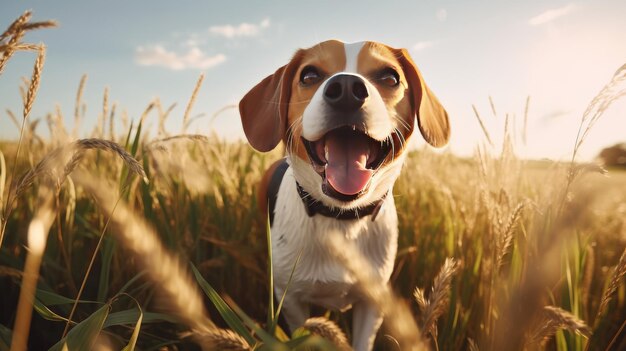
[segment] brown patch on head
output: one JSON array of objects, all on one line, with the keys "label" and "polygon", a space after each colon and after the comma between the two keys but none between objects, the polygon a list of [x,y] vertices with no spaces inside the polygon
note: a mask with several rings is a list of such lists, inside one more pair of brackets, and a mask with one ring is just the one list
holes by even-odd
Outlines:
[{"label": "brown patch on head", "polygon": [[[288,122],[288,130],[283,140],[292,153],[297,155],[304,160],[309,160],[304,147],[301,142],[302,128],[302,117],[303,113],[313,96],[326,79],[336,73],[344,70],[346,65],[346,58],[345,54],[344,43],[336,40],[329,40],[318,44],[308,49],[304,49],[300,51],[301,57],[300,63],[293,76],[291,84],[291,95],[289,103]],[[300,75],[303,69],[308,66],[314,66],[324,78],[315,84],[306,87],[300,84]]]},{"label": "brown patch on head", "polygon": [[[411,134],[413,129],[415,115],[413,113],[410,89],[403,67],[396,54],[391,48],[383,44],[372,42],[366,42],[358,55],[357,71],[375,86],[384,102],[390,117],[393,119],[393,125],[402,136],[403,140],[407,140]],[[377,78],[381,71],[390,68],[394,70],[399,74],[399,86],[394,88],[381,84]],[[399,155],[407,144],[403,141],[401,147],[395,147],[394,156]]]},{"label": "brown patch on head", "polygon": [[[450,129],[448,116],[446,111],[437,98],[427,85],[422,75],[406,49],[396,49],[387,47],[393,54],[401,66],[406,80],[406,85],[408,88],[405,95],[410,101],[412,110],[411,115],[416,117],[421,134],[428,143],[435,147],[441,147],[446,145],[450,136]],[[413,117],[411,117],[410,126],[412,132],[413,122]]]}]

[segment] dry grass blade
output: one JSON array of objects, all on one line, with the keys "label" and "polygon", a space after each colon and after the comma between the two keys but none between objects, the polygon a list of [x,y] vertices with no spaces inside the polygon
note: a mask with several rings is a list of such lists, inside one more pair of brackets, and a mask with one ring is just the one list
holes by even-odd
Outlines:
[{"label": "dry grass blade", "polygon": [[330,253],[335,256],[355,279],[357,283],[357,287],[369,303],[377,307],[384,316],[390,316],[386,320],[386,325],[403,350],[420,350],[427,349],[418,327],[409,311],[408,307],[394,295],[387,284],[382,284],[371,268],[370,263],[363,258],[363,254],[350,242],[343,237],[343,233],[328,233],[325,243]]},{"label": "dry grass blade", "polygon": [[14,112],[8,109],[6,109],[6,112],[9,117],[15,126],[19,129],[21,128],[21,124],[20,123],[17,119]]},{"label": "dry grass blade", "polygon": [[86,74],[81,77],[75,101],[74,118],[74,128],[72,132],[72,137],[77,138],[78,136],[78,129],[80,125],[81,115],[82,98],[87,78]]},{"label": "dry grass blade", "polygon": [[598,323],[600,318],[605,311],[614,294],[617,290],[622,282],[624,275],[626,275],[626,248],[623,252],[617,265],[614,269],[608,286],[604,292],[601,301],[596,317],[596,323]]},{"label": "dry grass blade", "polygon": [[114,103],[111,105],[111,109],[109,119],[109,139],[113,141],[115,141],[116,136],[115,127],[115,114],[117,106],[117,105],[118,104]]},{"label": "dry grass blade", "polygon": [[497,117],[497,115],[495,107],[493,100],[491,96],[488,96],[488,98],[492,112],[493,116],[496,117]]},{"label": "dry grass blade", "polygon": [[162,111],[161,105],[159,103],[159,118],[158,131],[159,137],[164,136],[168,137],[167,136],[169,135],[165,127],[165,123],[167,119],[173,110],[176,106],[176,103],[174,103],[168,107],[165,111]]},{"label": "dry grass blade", "polygon": [[435,278],[431,293],[428,299],[424,298],[423,292],[419,293],[417,288],[414,295],[419,304],[424,306],[421,308],[423,312],[423,322],[422,329],[423,333],[429,333],[434,334],[436,323],[439,318],[448,308],[450,293],[452,279],[456,273],[459,267],[456,261],[451,258],[447,258],[439,273]]},{"label": "dry grass blade", "polygon": [[13,334],[12,333],[11,350],[17,351],[26,350],[28,335],[29,335],[35,292],[41,264],[46,245],[47,236],[55,216],[55,212],[53,208],[53,193],[50,187],[46,184],[40,188],[38,201],[39,203],[37,212],[28,229],[28,246],[29,250],[27,254],[22,283],[20,291]]},{"label": "dry grass blade", "polygon": [[194,134],[185,134],[181,135],[178,135],[155,140],[151,141],[150,143],[146,145],[145,149],[149,151],[155,150],[166,151],[168,148],[164,145],[169,142],[177,140],[188,140],[192,142],[200,142],[208,144],[210,143],[210,139],[204,135]]},{"label": "dry grass blade", "polygon": [[109,88],[105,86],[103,97],[102,113],[99,117],[98,119],[97,132],[98,137],[102,138],[104,137],[104,133],[105,127],[107,121],[109,110]]},{"label": "dry grass blade", "polygon": [[527,136],[528,116],[530,99],[529,95],[526,100],[524,111],[524,115],[522,137],[523,144],[526,145],[527,141]]},{"label": "dry grass blade", "polygon": [[475,106],[473,104],[472,106],[473,110],[476,117],[487,140],[489,144],[493,147],[494,145],[488,132]]},{"label": "dry grass blade", "polygon": [[116,205],[117,199],[110,190],[110,186],[102,181],[96,181],[89,174],[81,173],[75,178],[75,182],[83,187],[96,198],[98,205],[110,216],[112,223],[118,229],[113,231],[119,242],[131,252],[147,270],[151,278],[159,288],[157,292],[162,298],[161,306],[175,314],[187,325],[193,330],[211,333],[215,331],[215,327],[209,318],[204,308],[202,297],[185,268],[185,264],[165,249],[154,230],[146,223],[144,219],[135,214],[124,204],[120,203]]},{"label": "dry grass blade", "polygon": [[318,335],[323,338],[329,341],[336,346],[338,350],[345,351],[351,350],[351,348],[344,333],[341,330],[335,323],[325,318],[322,317],[308,318],[302,327],[307,330],[313,334]]},{"label": "dry grass blade", "polygon": [[140,122],[142,125],[150,111],[156,106],[156,101],[155,103],[154,101],[150,103],[143,112],[141,116],[140,117]]},{"label": "dry grass blade", "polygon": [[192,109],[196,99],[201,86],[204,79],[204,74],[201,74],[199,77],[195,87],[188,103],[185,110],[183,118],[183,128],[182,133],[185,134],[188,127],[190,123],[190,119],[189,118],[191,110]]},{"label": "dry grass blade", "polygon": [[7,172],[6,167],[6,163],[4,155],[1,150],[0,153],[0,214],[3,214],[4,204],[4,193],[6,182]]},{"label": "dry grass blade", "polygon": [[533,344],[543,343],[551,337],[559,330],[564,329],[581,334],[588,338],[591,334],[591,329],[581,320],[569,312],[554,306],[545,306],[539,321],[533,325],[535,326],[530,335],[529,342]]},{"label": "dry grass blade", "polygon": [[241,336],[230,330],[222,329],[216,329],[209,332],[198,332],[191,334],[196,341],[200,344],[203,350],[228,351],[251,351],[252,349]]}]

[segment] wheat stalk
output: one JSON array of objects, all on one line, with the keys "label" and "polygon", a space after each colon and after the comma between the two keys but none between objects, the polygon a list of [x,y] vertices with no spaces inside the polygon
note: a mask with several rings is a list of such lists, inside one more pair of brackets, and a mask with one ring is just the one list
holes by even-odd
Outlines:
[{"label": "wheat stalk", "polygon": [[431,293],[427,300],[422,289],[415,288],[414,296],[423,314],[422,332],[436,335],[436,323],[440,316],[448,309],[450,293],[452,279],[458,270],[459,266],[453,258],[447,258],[444,263],[434,282]]},{"label": "wheat stalk", "polygon": [[530,332],[529,341],[531,343],[543,343],[555,334],[559,330],[564,329],[581,334],[588,338],[591,334],[591,330],[584,322],[569,312],[554,306],[544,306],[540,320],[535,325],[534,329]]},{"label": "wheat stalk", "polygon": [[[20,129],[20,134],[14,160],[12,174],[16,173],[17,162],[20,152],[24,135],[25,127],[27,122],[27,118],[35,98],[37,90],[39,86],[41,73],[43,67],[45,56],[45,47],[40,45],[39,53],[34,66],[33,73],[30,83],[29,89],[24,104],[23,118]],[[6,205],[3,209],[2,217],[0,222],[0,248],[2,245],[7,224],[10,213],[12,210],[12,198],[16,196],[12,192],[14,187],[10,185],[7,197],[7,201]],[[30,18],[30,14],[28,11],[16,21],[17,25],[24,23]],[[6,60],[0,60],[0,73],[1,73]],[[19,35],[15,34],[11,41]],[[8,59],[6,55],[3,55],[2,58]]]},{"label": "wheat stalk", "polygon": [[0,41],[3,41],[10,36],[14,36],[18,32],[23,30],[22,28],[30,19],[32,15],[32,10],[27,10],[19,17],[15,20],[11,24],[0,36]]},{"label": "wheat stalk", "polygon": [[[94,149],[110,151],[118,155],[128,167],[131,172],[140,176],[147,182],[146,175],[140,163],[129,154],[120,146],[114,142],[100,139],[81,139],[63,147],[60,147],[49,153],[32,169],[22,176],[15,186],[15,191],[13,196],[7,200],[10,204],[34,182],[37,177],[46,174],[52,176],[56,175],[55,181],[60,184],[64,181],[65,177],[73,171],[83,156],[85,150]],[[60,173],[56,168],[63,163],[63,169]]]},{"label": "wheat stalk", "polygon": [[252,349],[241,336],[230,330],[216,328],[210,332],[205,331],[192,333],[190,335],[202,346],[203,350],[228,351],[251,351]]},{"label": "wheat stalk", "polygon": [[[27,31],[45,28],[49,28],[57,26],[56,21],[47,21],[28,23],[32,15],[32,11],[28,10],[12,23],[0,36],[0,53],[3,53],[0,57],[0,73],[1,75],[7,62],[16,51],[23,50],[37,50],[35,45],[21,43],[21,40]],[[7,43],[3,42],[10,37]]]},{"label": "wheat stalk", "polygon": [[559,214],[563,208],[569,190],[577,174],[575,171],[575,161],[579,150],[592,128],[610,106],[617,100],[626,95],[626,64],[623,64],[616,72],[612,78],[600,91],[592,100],[588,105],[582,117],[574,144],[566,185],[563,191],[558,211]]},{"label": "wheat stalk", "polygon": [[304,329],[329,341],[340,351],[347,351],[351,349],[345,335],[335,323],[323,317],[314,317],[306,320],[303,326]]},{"label": "wheat stalk", "polygon": [[0,56],[0,73],[1,75],[6,64],[10,58],[14,53],[16,51],[16,47],[20,42],[24,34],[23,25],[30,20],[32,14],[31,11],[27,11],[13,22],[5,32],[0,36],[0,40],[4,41],[4,40],[10,36],[9,40],[2,52],[2,56]]},{"label": "wheat stalk", "polygon": [[502,266],[503,258],[508,252],[511,245],[514,231],[521,217],[524,205],[523,203],[519,203],[516,207],[511,214],[505,226],[501,230],[499,234],[497,243],[498,243],[496,251],[497,252],[496,269]]},{"label": "wheat stalk", "polygon": [[600,306],[596,315],[596,323],[598,323],[608,304],[619,287],[626,272],[626,248],[622,253],[618,263],[614,269],[611,276],[608,286],[604,292],[602,297]]}]

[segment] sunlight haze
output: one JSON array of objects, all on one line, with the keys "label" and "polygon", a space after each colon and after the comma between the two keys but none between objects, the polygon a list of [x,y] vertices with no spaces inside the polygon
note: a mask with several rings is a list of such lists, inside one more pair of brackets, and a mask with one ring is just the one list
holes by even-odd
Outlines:
[{"label": "sunlight haze", "polygon": [[[27,34],[25,40],[32,43],[45,42],[48,50],[40,91],[30,118],[43,118],[59,105],[69,126],[73,125],[74,100],[81,75],[88,74],[84,100],[87,105],[87,118],[82,124],[82,136],[88,136],[96,124],[105,87],[110,89],[110,100],[135,120],[155,97],[159,97],[165,108],[177,103],[166,125],[172,134],[179,132],[184,109],[200,72],[206,75],[192,114],[205,114],[193,123],[190,131],[205,134],[212,130],[227,139],[243,138],[243,133],[236,108],[227,109],[211,122],[211,116],[225,106],[237,103],[247,90],[289,60],[294,50],[331,38],[351,41],[372,40],[408,49],[431,87],[449,112],[453,134],[449,147],[456,155],[470,155],[485,138],[472,109],[474,104],[494,141],[494,151],[500,148],[507,113],[516,141],[516,150],[522,157],[564,159],[570,156],[582,114],[587,105],[626,60],[626,2],[617,0],[595,1],[498,1],[365,1],[361,2],[243,1],[180,2],[152,1],[147,9],[144,2],[4,1],[0,5],[0,22],[6,25],[27,9],[33,9],[33,20],[57,19],[60,28]],[[21,77],[30,75],[36,54],[19,52],[8,65],[0,78],[0,138],[17,138],[19,130],[6,115],[5,110],[21,111],[19,88]],[[626,140],[626,104],[623,100],[615,103],[600,120],[581,151],[581,159],[592,159],[603,147]],[[526,145],[522,139],[525,102],[530,95]],[[43,122],[37,132],[46,136],[46,128]],[[157,123],[155,116],[147,121],[154,129]],[[415,136],[414,145],[423,145],[421,138]],[[495,116],[489,101],[490,96],[495,108]]]}]

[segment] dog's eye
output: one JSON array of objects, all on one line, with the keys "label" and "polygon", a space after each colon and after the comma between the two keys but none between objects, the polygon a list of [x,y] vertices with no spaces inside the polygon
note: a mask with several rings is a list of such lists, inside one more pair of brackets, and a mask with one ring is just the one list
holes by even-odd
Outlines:
[{"label": "dog's eye", "polygon": [[392,87],[396,86],[398,85],[400,80],[399,75],[394,69],[390,68],[385,68],[379,75],[377,80],[381,83],[387,86]]},{"label": "dog's eye", "polygon": [[302,69],[302,70],[300,74],[300,82],[304,85],[311,85],[317,83],[321,79],[321,75],[320,74],[316,68],[312,66],[307,66]]}]

